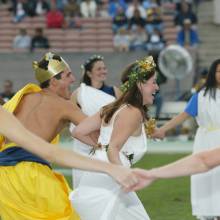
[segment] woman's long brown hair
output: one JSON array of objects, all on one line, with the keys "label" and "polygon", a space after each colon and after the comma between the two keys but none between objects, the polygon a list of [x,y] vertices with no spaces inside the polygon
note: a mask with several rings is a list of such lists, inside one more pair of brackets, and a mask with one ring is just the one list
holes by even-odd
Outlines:
[{"label": "woman's long brown hair", "polygon": [[[101,118],[103,118],[105,123],[109,123],[113,115],[122,105],[127,104],[137,108],[140,110],[143,116],[143,120],[147,119],[148,118],[147,113],[148,109],[147,106],[143,106],[143,97],[137,85],[138,82],[132,86],[124,93],[122,95],[119,99],[108,105],[104,106],[101,112]],[[137,64],[136,63],[132,63],[122,72],[121,83],[125,83],[129,79],[128,77],[132,70]],[[153,68],[153,70],[149,72],[144,80],[148,80],[149,79],[155,74],[155,70]]]}]

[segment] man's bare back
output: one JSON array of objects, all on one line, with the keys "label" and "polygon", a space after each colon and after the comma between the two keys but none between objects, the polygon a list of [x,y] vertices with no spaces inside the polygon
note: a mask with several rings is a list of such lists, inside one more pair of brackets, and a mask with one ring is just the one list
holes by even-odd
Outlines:
[{"label": "man's bare back", "polygon": [[14,113],[16,116],[26,128],[42,138],[47,141],[51,141],[62,129],[67,123],[71,121],[75,124],[78,124],[84,117],[78,108],[78,107],[73,105],[70,101],[63,98],[51,92],[46,90],[42,90],[41,92],[37,93],[29,94],[23,97],[19,105]]}]

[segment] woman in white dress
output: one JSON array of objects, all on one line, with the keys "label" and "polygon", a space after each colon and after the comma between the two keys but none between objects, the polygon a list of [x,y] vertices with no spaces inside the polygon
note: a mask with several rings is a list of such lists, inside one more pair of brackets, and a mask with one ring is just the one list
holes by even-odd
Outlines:
[{"label": "woman in white dress", "polygon": [[[104,58],[99,55],[94,55],[87,59],[82,66],[83,74],[80,86],[74,91],[72,95],[71,100],[80,107],[82,111],[85,115],[90,116],[98,112],[103,106],[108,104],[112,102],[121,95],[120,90],[116,87],[107,85],[106,82],[108,71],[104,62]],[[73,149],[74,151],[86,156],[90,156],[91,149],[93,148],[85,144],[74,138],[73,143]],[[74,169],[72,171],[73,184],[73,188],[77,187],[80,181],[81,176],[85,173],[83,172],[85,171]],[[70,128],[71,132],[75,127],[72,123]]]},{"label": "woman in white dress", "polygon": [[[197,93],[193,95],[188,104],[184,112],[180,114],[167,123],[156,131],[152,137],[163,138],[168,130],[175,127],[180,124],[188,118],[193,117],[195,118],[199,127],[196,134],[194,144],[193,151],[194,153],[213,148],[220,145],[220,116],[219,112],[220,106],[220,59],[213,62],[210,68],[204,88]],[[192,214],[198,217],[198,219],[205,220],[209,219],[213,220],[218,217],[220,220],[220,190],[219,186],[220,180],[220,167],[216,167],[216,168],[204,174],[193,175],[191,178],[191,192]]]},{"label": "woman in white dress", "polygon": [[[116,101],[102,108],[102,110],[93,116],[87,118],[78,126],[74,130],[73,135],[77,138],[83,141],[89,133],[95,130],[100,129],[99,143],[101,147],[95,151],[92,157],[98,159],[121,165],[128,167],[140,160],[146,152],[147,148],[147,143],[144,126],[144,123],[147,118],[147,106],[153,103],[155,93],[158,89],[155,74],[155,65],[152,57],[148,57],[140,61],[137,61],[128,67],[123,73],[122,80],[123,95]],[[142,204],[134,192],[128,194],[124,193],[120,186],[111,178],[104,174],[88,172],[82,176],[78,187],[71,193],[70,198],[73,205],[79,214],[82,220],[149,220],[149,217]]]}]

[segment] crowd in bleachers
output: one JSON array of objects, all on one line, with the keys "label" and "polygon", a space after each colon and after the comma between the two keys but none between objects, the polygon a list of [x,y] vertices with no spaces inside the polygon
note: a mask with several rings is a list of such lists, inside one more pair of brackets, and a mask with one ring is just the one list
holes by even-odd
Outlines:
[{"label": "crowd in bleachers", "polygon": [[[109,14],[112,18],[113,22],[112,27],[115,34],[114,41],[115,48],[120,51],[137,50],[144,50],[151,51],[153,50],[160,51],[166,46],[166,42],[163,36],[164,25],[163,16],[163,8],[160,1],[146,0],[141,1],[137,0],[134,0],[128,3],[124,1],[111,0],[109,4]],[[185,1],[179,1],[181,2],[176,2],[175,9],[173,12],[174,22],[176,26],[178,33],[177,31],[176,41],[179,45],[184,46],[196,47],[198,45],[199,41],[197,30],[196,31],[197,18],[196,14],[192,11],[192,3]]]},{"label": "crowd in bleachers", "polygon": [[[173,10],[168,13],[173,15],[173,22],[176,27],[176,43],[185,47],[197,47],[200,41],[197,30],[197,15],[193,12],[200,0],[193,1],[181,0],[166,0],[162,1],[156,0],[50,0],[0,0],[4,3],[10,2],[11,7],[9,9],[13,15],[13,22],[20,23],[26,17],[45,16],[46,28],[62,28],[67,29],[71,28],[80,30],[83,29],[82,18],[109,17],[112,21],[113,43],[115,51],[134,51],[138,50],[153,51],[161,51],[167,44],[164,34],[165,25],[163,20],[164,14],[164,4],[174,4]],[[43,33],[43,29],[37,27],[35,31],[35,36],[30,37],[25,29],[23,27],[13,41],[13,48],[28,48],[32,51],[36,48],[48,48],[50,47],[48,39]]]}]

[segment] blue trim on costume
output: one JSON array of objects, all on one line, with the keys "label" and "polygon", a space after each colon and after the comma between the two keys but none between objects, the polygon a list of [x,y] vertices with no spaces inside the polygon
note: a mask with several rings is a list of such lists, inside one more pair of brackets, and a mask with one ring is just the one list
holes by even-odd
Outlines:
[{"label": "blue trim on costume", "polygon": [[188,103],[184,111],[185,112],[190,115],[190,116],[195,117],[198,115],[198,93],[195,93],[191,98]]},{"label": "blue trim on costume", "polygon": [[115,97],[116,96],[115,93],[114,88],[111,86],[104,85],[98,90],[100,90],[106,93]]},{"label": "blue trim on costume", "polygon": [[0,166],[14,166],[18,164],[19,162],[23,162],[26,161],[39,163],[45,165],[46,165],[50,168],[51,168],[50,163],[45,160],[31,153],[20,147],[14,146],[16,147],[10,147],[0,152]]}]

